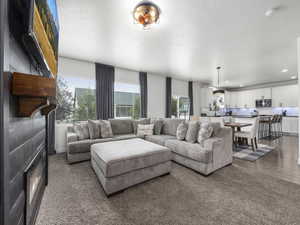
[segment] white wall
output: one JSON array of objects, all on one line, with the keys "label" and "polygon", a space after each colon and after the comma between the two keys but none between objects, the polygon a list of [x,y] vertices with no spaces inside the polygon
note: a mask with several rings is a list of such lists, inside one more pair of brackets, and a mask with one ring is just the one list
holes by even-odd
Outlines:
[{"label": "white wall", "polygon": [[201,112],[201,83],[197,82],[193,82],[193,94],[194,110],[194,116],[200,116]]},{"label": "white wall", "polygon": [[148,73],[148,78],[147,76],[148,82],[148,117],[163,118],[165,117],[165,111],[166,91],[166,78],[162,76],[160,76],[153,74]]},{"label": "white wall", "polygon": [[188,97],[188,81],[184,81],[175,79],[172,79],[172,96],[175,96]]},{"label": "white wall", "polygon": [[58,68],[58,76],[64,76],[75,77],[85,79],[95,79],[95,64],[91,62],[81,61],[67,58],[61,57],[59,57]]},{"label": "white wall", "polygon": [[[300,36],[298,39],[298,79],[299,91],[300,89],[300,83],[299,79],[300,71]],[[299,138],[299,150],[298,159],[299,157],[298,161],[299,166],[300,164],[300,136]],[[300,97],[299,99],[299,108],[300,106]],[[300,115],[299,117],[299,125],[300,123]],[[300,125],[299,127],[299,135],[300,133]]]},{"label": "white wall", "polygon": [[139,72],[130,70],[128,70],[120,68],[115,68],[115,82],[118,83],[123,83],[139,85]]}]

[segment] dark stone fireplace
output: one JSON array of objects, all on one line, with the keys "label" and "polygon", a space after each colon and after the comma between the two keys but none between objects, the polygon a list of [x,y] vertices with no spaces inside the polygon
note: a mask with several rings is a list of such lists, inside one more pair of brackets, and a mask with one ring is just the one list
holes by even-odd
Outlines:
[{"label": "dark stone fireplace", "polygon": [[25,180],[24,185],[25,183],[25,224],[30,225],[34,224],[38,211],[41,201],[45,187],[46,181],[46,153],[45,149],[40,149],[36,155],[30,163],[26,169],[24,173]]}]

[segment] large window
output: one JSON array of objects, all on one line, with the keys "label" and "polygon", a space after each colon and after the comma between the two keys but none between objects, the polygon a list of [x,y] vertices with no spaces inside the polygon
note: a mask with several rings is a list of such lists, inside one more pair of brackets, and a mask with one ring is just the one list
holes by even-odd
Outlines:
[{"label": "large window", "polygon": [[76,77],[62,76],[58,76],[57,81],[57,98],[58,104],[56,112],[56,120],[63,122],[83,121],[90,119],[96,119],[96,106],[95,83],[95,79],[91,78],[92,79],[84,79]]},{"label": "large window", "polygon": [[174,96],[172,96],[172,103],[171,101],[172,107],[172,117],[175,118],[185,119],[188,120],[189,118],[190,102],[188,97]]},{"label": "large window", "polygon": [[136,119],[140,117],[141,98],[140,97],[140,89],[139,85],[130,84],[124,83],[115,83],[114,102],[114,108],[115,118],[132,118]]}]

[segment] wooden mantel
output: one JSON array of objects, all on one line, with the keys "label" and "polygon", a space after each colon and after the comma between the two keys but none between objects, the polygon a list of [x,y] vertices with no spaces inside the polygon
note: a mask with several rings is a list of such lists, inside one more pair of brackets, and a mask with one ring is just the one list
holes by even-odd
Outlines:
[{"label": "wooden mantel", "polygon": [[29,117],[33,116],[36,112],[41,111],[42,115],[46,115],[56,108],[56,80],[53,78],[49,78],[36,75],[32,75],[20,73],[13,73],[12,80],[12,85],[11,92],[13,96],[18,96],[18,117]]}]

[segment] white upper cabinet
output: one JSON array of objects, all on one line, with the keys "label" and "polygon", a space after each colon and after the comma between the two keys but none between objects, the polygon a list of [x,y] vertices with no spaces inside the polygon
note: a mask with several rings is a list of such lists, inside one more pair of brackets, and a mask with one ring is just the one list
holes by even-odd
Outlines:
[{"label": "white upper cabinet", "polygon": [[298,98],[299,100],[298,86],[296,85],[290,85],[286,86],[281,86],[272,88],[272,93],[273,107],[298,107]]},{"label": "white upper cabinet", "polygon": [[226,108],[230,108],[231,106],[231,92],[227,91],[225,91],[225,104]]},{"label": "white upper cabinet", "polygon": [[236,108],[255,108],[255,101],[263,98],[266,99],[272,99],[272,107],[298,107],[299,96],[298,85],[288,85],[286,86],[282,86],[270,88],[265,88],[249,90],[241,91],[235,91],[229,92],[224,96],[229,96],[229,101],[225,100],[229,107]]},{"label": "white upper cabinet", "polygon": [[260,89],[256,89],[252,91],[254,91],[253,95],[254,93],[254,98],[255,100],[264,99],[262,98],[267,99],[271,99],[272,97],[271,92],[272,94],[271,88],[264,88]]}]

